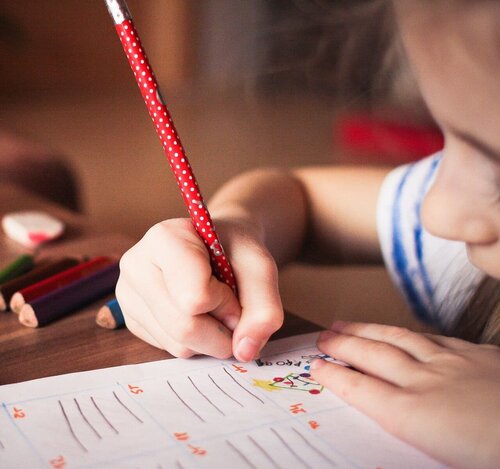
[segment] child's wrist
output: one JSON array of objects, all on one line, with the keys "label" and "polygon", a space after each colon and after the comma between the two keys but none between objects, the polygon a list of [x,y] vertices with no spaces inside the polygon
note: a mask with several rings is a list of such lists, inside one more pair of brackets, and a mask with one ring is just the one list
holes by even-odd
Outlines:
[{"label": "child's wrist", "polygon": [[247,233],[252,233],[258,240],[263,241],[265,236],[265,232],[263,224],[257,216],[244,207],[236,205],[224,205],[210,210],[210,211],[216,229],[219,225],[224,226],[228,226],[237,227]]}]

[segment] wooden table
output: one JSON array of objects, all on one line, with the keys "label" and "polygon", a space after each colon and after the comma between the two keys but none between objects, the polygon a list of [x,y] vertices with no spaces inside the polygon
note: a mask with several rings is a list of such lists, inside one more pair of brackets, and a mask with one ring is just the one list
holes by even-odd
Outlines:
[{"label": "wooden table", "polygon": [[[155,348],[135,337],[126,329],[112,331],[100,328],[95,323],[96,309],[103,304],[104,300],[42,328],[33,329],[22,326],[18,321],[16,315],[10,312],[0,313],[0,384],[11,383],[54,375],[120,365],[139,363],[172,357],[166,352]],[[97,255],[121,254],[135,242],[132,238],[120,235],[105,233],[89,225],[84,217],[58,207],[14,186],[4,184],[0,189],[0,216],[9,211],[33,209],[44,210],[64,220],[67,224],[67,232],[64,238],[45,247],[35,255],[40,258],[52,255],[78,254]],[[284,326],[274,337],[281,337],[318,330],[319,327],[287,312]],[[29,251],[6,238],[2,233],[0,237],[0,264],[5,264],[18,255]]]}]

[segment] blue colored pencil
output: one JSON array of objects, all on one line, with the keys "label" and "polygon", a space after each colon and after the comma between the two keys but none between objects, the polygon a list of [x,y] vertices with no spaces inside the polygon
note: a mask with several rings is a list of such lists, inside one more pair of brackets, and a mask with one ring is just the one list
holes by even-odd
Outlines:
[{"label": "blue colored pencil", "polygon": [[100,326],[109,329],[116,329],[121,328],[125,326],[125,321],[121,309],[117,300],[116,299],[112,299],[99,309],[96,318],[96,323]]}]

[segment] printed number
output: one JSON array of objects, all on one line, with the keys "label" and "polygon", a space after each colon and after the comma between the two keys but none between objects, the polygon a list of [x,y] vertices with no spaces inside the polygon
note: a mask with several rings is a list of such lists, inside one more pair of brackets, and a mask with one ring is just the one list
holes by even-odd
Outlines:
[{"label": "printed number", "polygon": [[315,421],[314,420],[310,420],[308,423],[313,430],[317,429],[320,425]]},{"label": "printed number", "polygon": [[66,462],[63,456],[61,455],[59,455],[59,456],[55,458],[50,460],[49,463],[53,469],[63,469],[67,467],[66,464]]},{"label": "printed number", "polygon": [[294,414],[302,413],[306,413],[306,410],[300,406],[302,406],[302,403],[300,403],[296,404],[290,405],[290,412]]},{"label": "printed number", "polygon": [[232,365],[235,370],[236,371],[241,373],[245,373],[249,370],[247,370],[242,366],[237,365],[233,364]]},{"label": "printed number", "polygon": [[187,432],[175,432],[174,434],[175,438],[179,441],[185,441],[189,439],[189,436]]},{"label": "printed number", "polygon": [[140,387],[131,385],[129,383],[128,387],[131,393],[135,394],[135,395],[145,392]]},{"label": "printed number", "polygon": [[206,455],[207,451],[204,449],[200,447],[197,447],[192,445],[188,445],[188,446],[191,450],[194,455],[202,456]]},{"label": "printed number", "polygon": [[21,419],[25,417],[26,415],[24,411],[20,408],[14,407],[13,410],[13,415],[14,419]]}]

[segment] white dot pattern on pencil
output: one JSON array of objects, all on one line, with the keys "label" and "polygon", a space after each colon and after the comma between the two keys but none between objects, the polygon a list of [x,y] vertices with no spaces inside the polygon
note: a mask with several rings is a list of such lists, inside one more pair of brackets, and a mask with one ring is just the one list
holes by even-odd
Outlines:
[{"label": "white dot pattern on pencil", "polygon": [[134,25],[131,20],[126,20],[120,24],[116,25],[117,32],[131,67],[161,143],[182,195],[196,230],[209,249],[212,265],[219,279],[225,282],[235,290],[236,285],[231,267],[224,253],[222,246],[216,233],[209,213],[204,202],[197,183],[166,105]]}]

